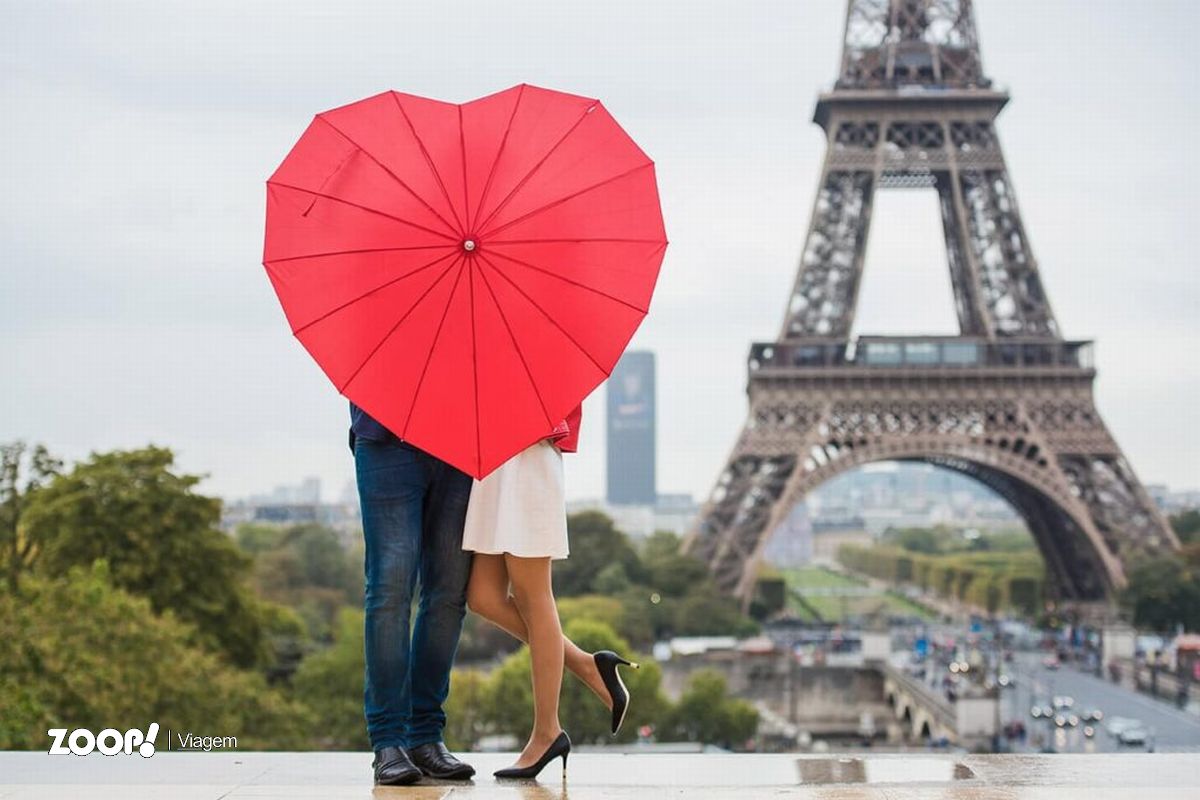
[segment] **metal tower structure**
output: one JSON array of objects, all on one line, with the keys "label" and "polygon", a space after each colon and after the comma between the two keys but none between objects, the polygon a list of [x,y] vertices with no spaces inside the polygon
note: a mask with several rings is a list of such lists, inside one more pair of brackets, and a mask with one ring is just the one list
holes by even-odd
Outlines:
[{"label": "metal tower structure", "polygon": [[[1103,602],[1125,583],[1125,565],[1132,556],[1174,551],[1180,545],[1127,462],[1094,406],[1091,342],[1064,340],[1043,288],[998,138],[994,120],[1009,99],[983,73],[971,0],[849,0],[840,73],[833,90],[819,96],[813,119],[827,135],[826,156],[797,275],[776,342],[752,344],[749,359],[749,417],[687,542],[688,549],[708,564],[720,587],[748,601],[764,543],[797,502],[823,482],[863,464],[887,460],[932,463],[974,477],[1006,498],[1024,518],[1046,560],[1050,592],[1061,601]],[[938,194],[960,335],[850,338],[875,192],[892,187],[928,187]]]}]

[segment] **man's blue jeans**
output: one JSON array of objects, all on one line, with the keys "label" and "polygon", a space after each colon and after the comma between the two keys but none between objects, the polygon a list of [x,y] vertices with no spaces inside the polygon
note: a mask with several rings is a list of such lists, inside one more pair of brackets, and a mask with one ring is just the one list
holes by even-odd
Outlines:
[{"label": "man's blue jeans", "polygon": [[[412,747],[441,740],[446,717],[442,707],[449,691],[449,677],[465,613],[465,593],[473,554],[462,550],[462,536],[472,477],[410,444],[397,440],[379,441],[355,437],[353,445],[365,543],[365,676],[364,711],[373,750],[388,746]],[[410,634],[410,610],[418,575],[421,588],[417,613]]]}]

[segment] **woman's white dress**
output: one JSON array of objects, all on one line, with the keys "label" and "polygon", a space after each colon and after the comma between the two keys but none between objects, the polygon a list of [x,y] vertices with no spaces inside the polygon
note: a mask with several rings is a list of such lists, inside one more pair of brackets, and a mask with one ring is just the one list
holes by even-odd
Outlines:
[{"label": "woman's white dress", "polygon": [[568,557],[568,545],[562,453],[548,440],[543,439],[514,456],[482,479],[473,482],[467,510],[462,549],[482,553],[508,553],[521,557],[548,557],[560,559]]}]

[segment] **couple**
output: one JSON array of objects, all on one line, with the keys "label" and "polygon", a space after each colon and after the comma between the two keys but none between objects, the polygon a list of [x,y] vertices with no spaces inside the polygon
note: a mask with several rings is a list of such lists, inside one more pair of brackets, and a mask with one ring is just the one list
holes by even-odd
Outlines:
[{"label": "couple", "polygon": [[[350,448],[354,454],[365,544],[365,717],[373,751],[376,784],[405,785],[425,777],[468,780],[476,770],[447,751],[442,736],[451,669],[466,607],[530,646],[534,709],[532,734],[514,765],[494,773],[499,778],[533,778],[553,759],[562,757],[564,773],[571,742],[558,720],[558,701],[564,666],[582,680],[611,711],[611,731],[616,734],[628,708],[629,696],[616,668],[633,664],[612,651],[585,652],[562,634],[551,582],[551,560],[568,557],[562,452],[575,452],[582,409],[576,408],[549,436],[525,449],[480,481],[399,438],[351,402]],[[410,610],[418,581],[421,588],[411,632]]]}]

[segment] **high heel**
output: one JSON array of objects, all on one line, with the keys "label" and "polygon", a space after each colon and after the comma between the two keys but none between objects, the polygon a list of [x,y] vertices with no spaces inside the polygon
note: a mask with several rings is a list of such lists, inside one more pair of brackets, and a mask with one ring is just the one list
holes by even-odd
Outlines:
[{"label": "high heel", "polygon": [[618,732],[628,711],[630,700],[630,695],[620,676],[618,666],[630,666],[635,669],[639,668],[638,664],[625,659],[613,651],[603,650],[594,653],[593,657],[602,680],[612,700],[611,734],[615,736]]},{"label": "high heel", "polygon": [[567,759],[572,744],[566,732],[562,731],[559,735],[538,760],[532,765],[523,768],[515,767],[505,768],[494,772],[495,778],[508,779],[534,779],[546,765],[556,757],[562,757],[563,776],[565,779]]}]

